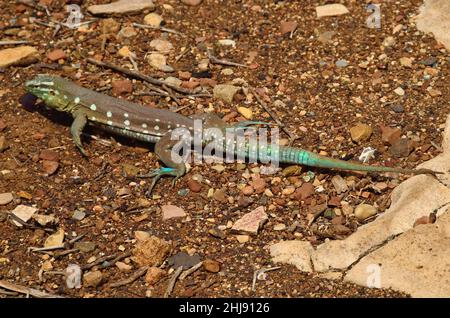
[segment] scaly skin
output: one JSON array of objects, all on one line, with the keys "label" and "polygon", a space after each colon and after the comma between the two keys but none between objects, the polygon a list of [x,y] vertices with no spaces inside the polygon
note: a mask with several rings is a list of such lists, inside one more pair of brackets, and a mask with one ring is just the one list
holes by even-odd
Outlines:
[{"label": "scaly skin", "polygon": [[[87,123],[93,124],[107,130],[127,137],[149,142],[156,143],[155,152],[163,163],[170,168],[156,169],[148,175],[154,178],[150,190],[162,175],[169,175],[175,177],[174,181],[185,174],[185,163],[175,163],[171,157],[171,150],[176,142],[170,139],[172,130],[179,127],[183,127],[194,133],[194,119],[202,119],[204,129],[215,127],[223,131],[238,127],[228,125],[215,115],[206,114],[187,117],[169,111],[150,108],[89,90],[62,78],[48,75],[38,75],[36,78],[26,83],[26,90],[44,101],[47,106],[56,110],[72,114],[74,121],[71,127],[71,132],[75,143],[82,153],[86,155],[80,139],[81,132]],[[278,161],[282,163],[290,163],[316,167],[346,170],[381,172],[392,172],[408,174],[441,173],[427,169],[405,169],[392,167],[374,166],[334,159],[297,148],[279,146]],[[242,153],[237,153],[238,157],[252,157],[252,159],[261,159],[259,154],[252,155],[247,144]],[[268,144],[261,152],[269,155],[275,150]],[[250,122],[243,125],[253,124],[258,122]],[[202,140],[200,145],[205,146]]]}]

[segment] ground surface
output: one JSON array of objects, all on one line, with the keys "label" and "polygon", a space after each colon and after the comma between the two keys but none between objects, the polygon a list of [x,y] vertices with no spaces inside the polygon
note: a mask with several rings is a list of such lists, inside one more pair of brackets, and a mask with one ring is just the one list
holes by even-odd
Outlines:
[{"label": "ground surface", "polygon": [[[69,130],[70,118],[36,108],[30,112],[18,103],[24,92],[24,82],[39,73],[57,74],[78,82],[86,87],[111,94],[111,81],[126,79],[123,75],[85,63],[88,56],[128,67],[132,64],[118,55],[118,50],[126,45],[135,53],[140,72],[159,77],[169,76],[151,68],[144,57],[151,50],[148,42],[161,36],[161,31],[136,29],[137,36],[125,39],[109,35],[103,52],[99,21],[89,24],[87,33],[63,28],[53,37],[54,29],[28,21],[38,10],[1,0],[4,8],[0,22],[2,39],[17,40],[27,37],[40,52],[40,64],[0,69],[0,109],[1,133],[10,147],[0,152],[0,193],[14,193],[14,201],[0,207],[0,279],[62,295],[81,297],[131,297],[162,296],[165,291],[170,275],[151,286],[142,278],[122,287],[106,288],[108,284],[129,277],[138,266],[126,259],[133,268],[128,272],[113,266],[103,269],[103,284],[72,290],[65,287],[65,279],[51,271],[63,271],[71,262],[84,266],[95,257],[129,252],[136,246],[134,231],[145,231],[173,243],[172,255],[184,251],[220,263],[220,273],[212,273],[201,269],[176,284],[171,296],[216,297],[226,296],[311,297],[391,297],[406,296],[393,291],[366,288],[351,284],[321,278],[316,274],[304,274],[289,265],[267,273],[267,279],[257,282],[255,291],[251,290],[254,271],[260,268],[273,266],[267,246],[281,240],[302,239],[317,245],[328,239],[343,239],[365,222],[358,221],[352,213],[344,214],[340,201],[345,200],[352,208],[364,202],[378,207],[380,214],[388,207],[390,191],[407,176],[346,173],[304,168],[299,176],[261,175],[265,182],[262,192],[245,196],[240,189],[258,176],[258,165],[238,166],[226,163],[222,172],[207,164],[196,166],[172,188],[170,179],[163,179],[156,187],[152,197],[143,200],[147,181],[135,179],[129,165],[133,165],[142,173],[159,165],[157,158],[145,149],[146,145],[119,138],[109,144],[96,140],[85,140],[90,159],[83,158],[72,143]],[[315,7],[324,1],[254,1],[206,1],[193,8],[174,1],[157,1],[155,11],[164,17],[166,27],[182,32],[186,37],[170,34],[166,37],[175,47],[168,55],[168,63],[177,71],[171,75],[177,77],[179,71],[199,72],[198,63],[206,57],[205,48],[212,48],[217,57],[253,66],[249,68],[233,68],[232,76],[221,73],[226,66],[210,65],[211,78],[220,84],[240,77],[252,87],[264,88],[266,101],[290,131],[299,136],[293,145],[335,157],[356,160],[364,147],[370,146],[378,150],[374,164],[412,168],[438,154],[443,124],[450,109],[448,101],[449,63],[447,54],[433,38],[416,30],[412,20],[421,1],[383,1],[381,30],[366,28],[366,8],[357,1],[342,1],[351,13],[337,17],[316,19]],[[77,251],[61,256],[27,252],[28,247],[42,246],[48,235],[38,223],[30,221],[34,228],[19,228],[6,217],[18,204],[37,206],[40,214],[55,215],[60,221],[49,229],[64,228],[67,240],[85,233],[82,241],[95,242],[95,249],[85,253]],[[173,110],[186,105],[181,114],[190,115],[207,110],[223,115],[235,112],[238,105],[252,109],[255,119],[271,120],[254,98],[240,92],[231,105],[211,98],[180,99],[180,105],[158,96],[137,96],[139,92],[149,90],[139,81],[133,81],[133,93],[124,93],[122,97],[150,107]],[[259,206],[264,206],[270,218],[259,233],[247,242],[239,243],[230,229],[223,227],[223,238],[214,237],[208,231],[238,219]],[[382,140],[380,125],[398,127],[412,144],[406,154],[397,152]],[[350,138],[350,128],[362,121],[374,128],[369,140],[356,144]],[[59,169],[49,176],[44,172],[41,151],[51,149],[59,154]],[[184,209],[189,218],[162,220],[161,205],[172,204]],[[315,174],[315,192],[303,200],[299,192],[309,170]],[[55,20],[63,20],[67,16],[61,1],[46,1]],[[339,173],[351,186],[349,191],[338,195],[330,179]],[[299,24],[292,36],[280,34],[281,21],[295,21]],[[125,27],[132,22],[143,23],[144,12],[133,16],[114,17]],[[327,211],[308,226],[308,216],[322,204],[328,204]],[[45,56],[56,49],[63,49],[67,58],[53,63]],[[186,191],[193,176],[201,180],[201,192]],[[438,71],[429,78],[424,75],[426,65],[434,57],[437,62],[429,66]],[[85,210],[86,216],[81,222],[71,218],[75,210]],[[219,39],[234,39],[236,48],[216,44]],[[334,31],[331,42],[322,42],[317,39],[328,31]],[[412,68],[402,66],[398,60],[403,57],[413,58]],[[86,132],[107,140],[109,135],[93,129]],[[383,46],[383,41],[391,35],[396,41],[392,46]],[[349,62],[347,67],[339,68],[334,63],[342,58]],[[393,35],[393,29],[401,23],[405,29]],[[393,91],[402,86],[406,95],[400,96]],[[276,231],[273,227],[281,222],[287,229]],[[222,189],[220,195],[210,196],[211,189]],[[431,93],[426,89],[431,85],[442,94]],[[49,17],[42,13],[37,16],[42,21],[48,21]],[[49,274],[39,274],[44,263]],[[162,4],[171,4],[173,12],[163,8]],[[189,51],[176,61],[184,47]],[[96,1],[84,1],[82,9]],[[297,192],[283,191],[294,186]],[[231,121],[243,120],[238,114]],[[21,28],[5,28],[13,24]],[[249,54],[257,56],[249,62]]]}]

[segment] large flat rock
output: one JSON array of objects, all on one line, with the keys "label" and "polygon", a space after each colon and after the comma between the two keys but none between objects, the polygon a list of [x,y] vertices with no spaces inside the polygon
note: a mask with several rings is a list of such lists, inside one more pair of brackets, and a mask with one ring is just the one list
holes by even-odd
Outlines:
[{"label": "large flat rock", "polygon": [[363,285],[370,285],[375,273],[374,266],[379,266],[378,287],[395,289],[409,294],[414,297],[450,297],[450,208],[440,216],[435,224],[420,225],[406,232],[379,249],[362,258],[345,276],[344,280]]},{"label": "large flat rock", "polygon": [[433,34],[435,38],[445,46],[450,51],[450,0],[424,0],[424,4],[419,9],[420,13],[416,18],[416,27],[421,31]]},{"label": "large flat rock", "polygon": [[152,0],[120,0],[108,4],[96,5],[90,5],[87,9],[91,14],[96,15],[116,15],[127,14],[138,13],[144,10],[154,10],[155,6]]}]

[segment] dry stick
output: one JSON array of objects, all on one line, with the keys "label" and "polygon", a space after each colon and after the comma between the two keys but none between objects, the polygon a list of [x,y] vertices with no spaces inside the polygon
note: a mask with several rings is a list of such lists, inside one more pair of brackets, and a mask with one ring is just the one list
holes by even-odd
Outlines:
[{"label": "dry stick", "polygon": [[85,270],[91,269],[91,268],[104,262],[115,258],[116,256],[116,254],[112,254],[112,255],[105,256],[100,258],[92,263],[82,266],[82,269]]},{"label": "dry stick", "polygon": [[113,288],[123,286],[129,284],[133,282],[137,279],[145,274],[148,269],[148,266],[144,266],[140,268],[128,278],[112,283],[107,286],[107,288]]},{"label": "dry stick", "polygon": [[186,37],[186,35],[175,30],[163,27],[160,27],[148,25],[144,25],[136,23],[132,23],[132,25],[138,28],[149,29],[159,30],[165,32],[179,35],[185,37]]},{"label": "dry stick", "polygon": [[183,266],[181,266],[177,268],[177,269],[173,274],[170,280],[169,281],[167,288],[163,296],[163,298],[168,298],[172,292],[174,288],[176,281],[180,275],[183,269]]},{"label": "dry stick", "polygon": [[115,71],[120,72],[127,75],[150,83],[159,86],[166,85],[172,89],[178,92],[186,94],[195,94],[196,92],[191,90],[179,87],[175,85],[169,84],[165,82],[144,74],[127,69],[110,63],[104,62],[90,58],[87,58],[87,62],[99,66],[109,68]]},{"label": "dry stick", "polygon": [[284,132],[288,135],[290,140],[290,144],[299,137],[292,134],[278,118],[268,107],[266,103],[262,100],[258,93],[253,89],[252,90],[252,91],[255,97],[259,103],[263,108],[271,117]]},{"label": "dry stick", "polygon": [[13,45],[26,44],[31,43],[30,41],[22,40],[19,40],[15,41],[0,41],[0,45]]},{"label": "dry stick", "polygon": [[177,97],[173,94],[172,90],[166,85],[168,84],[165,84],[161,86],[168,92],[170,98],[172,98],[178,106],[180,106],[180,102]]},{"label": "dry stick", "polygon": [[181,280],[183,280],[188,276],[194,272],[203,265],[203,261],[202,261],[188,269],[181,274],[179,278]]},{"label": "dry stick", "polygon": [[211,63],[216,64],[224,65],[229,66],[243,67],[248,68],[248,66],[246,65],[234,62],[221,59],[219,59],[213,55],[208,51],[208,57]]},{"label": "dry stick", "polygon": [[39,247],[30,247],[28,248],[28,252],[41,252],[52,251],[58,249],[64,249],[65,247],[65,245],[63,244],[61,245],[59,245],[47,247],[37,248]]},{"label": "dry stick", "polygon": [[39,298],[64,298],[64,297],[47,293],[39,290],[19,285],[15,284],[9,282],[4,280],[0,280],[0,287],[9,290],[28,295]]},{"label": "dry stick", "polygon": [[178,62],[190,49],[190,47],[188,47],[184,49],[182,53],[175,58],[175,62]]},{"label": "dry stick", "polygon": [[103,269],[109,267],[113,265],[117,262],[130,256],[131,256],[131,252],[127,252],[127,253],[122,254],[118,256],[109,262],[107,262],[108,264],[101,265],[100,267]]}]

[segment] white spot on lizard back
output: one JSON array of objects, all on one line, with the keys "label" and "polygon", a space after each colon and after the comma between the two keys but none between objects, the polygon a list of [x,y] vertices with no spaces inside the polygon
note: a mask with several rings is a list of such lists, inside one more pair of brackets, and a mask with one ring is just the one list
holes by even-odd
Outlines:
[{"label": "white spot on lizard back", "polygon": [[124,123],[127,127],[128,126],[130,125],[130,121],[129,120],[125,120]]},{"label": "white spot on lizard back", "polygon": [[112,112],[111,111],[107,111],[107,113],[106,114],[108,118],[111,118],[112,116]]},{"label": "white spot on lizard back", "polygon": [[90,108],[92,111],[96,111],[97,108],[95,104],[92,104],[90,107]]},{"label": "white spot on lizard back", "polygon": [[79,97],[75,97],[74,101],[77,105],[80,101],[80,98]]},{"label": "white spot on lizard back", "polygon": [[129,116],[129,114],[128,113],[124,113],[124,117],[128,118]]}]

